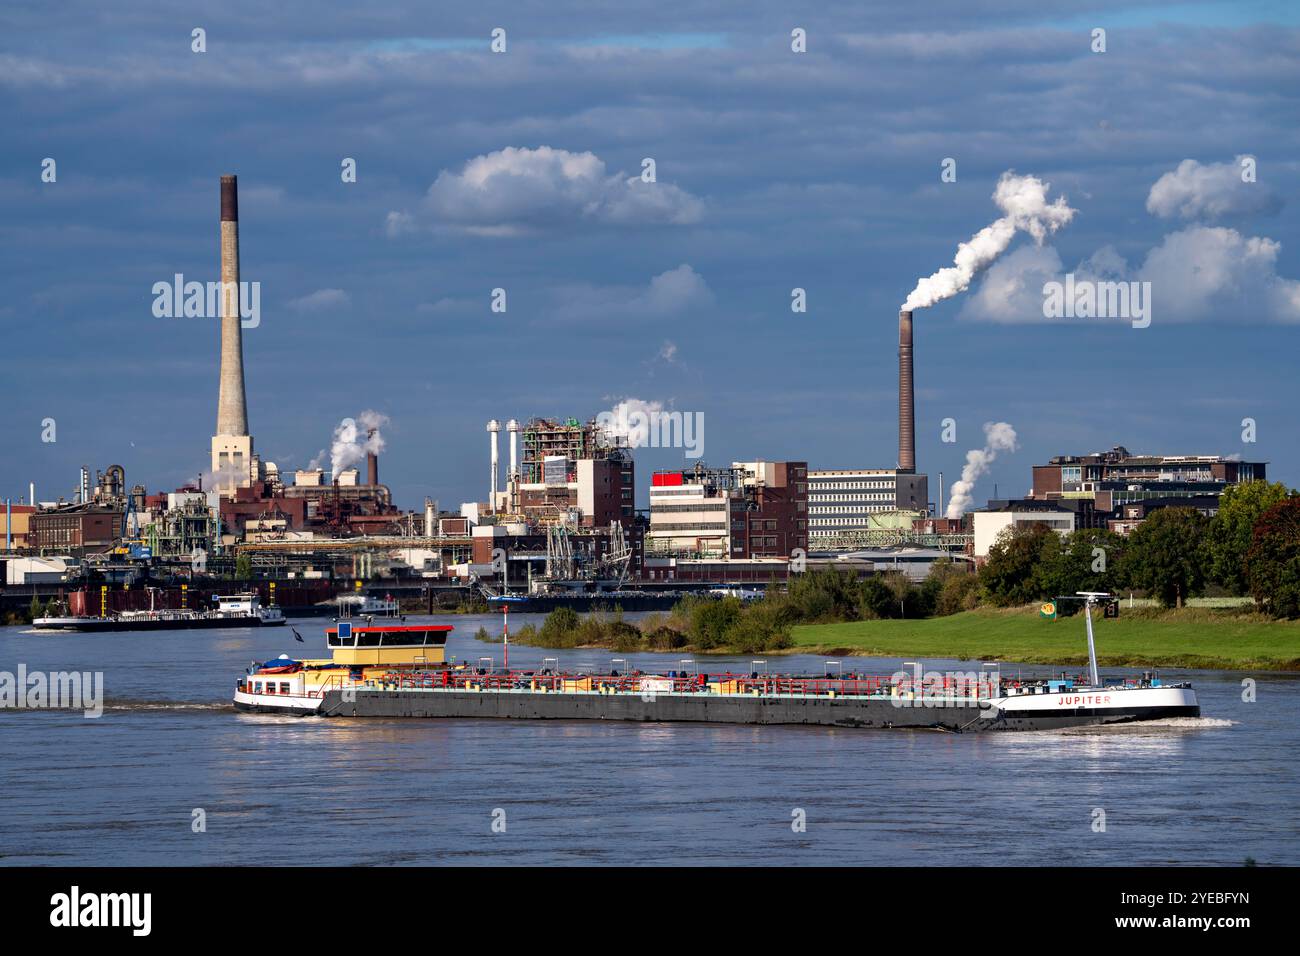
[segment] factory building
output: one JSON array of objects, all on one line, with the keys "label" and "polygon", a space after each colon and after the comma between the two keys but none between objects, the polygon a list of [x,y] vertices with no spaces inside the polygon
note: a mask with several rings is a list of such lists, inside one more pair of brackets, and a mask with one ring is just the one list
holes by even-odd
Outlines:
[{"label": "factory building", "polygon": [[1012,529],[1035,525],[1042,525],[1064,536],[1076,530],[1076,513],[1041,502],[1014,502],[999,510],[976,511],[970,514],[973,528],[973,556],[980,562],[988,557],[989,551],[1000,535]]},{"label": "factory building", "polygon": [[873,514],[899,511],[929,513],[928,476],[895,469],[817,469],[808,472],[808,500],[809,540],[815,548],[819,539],[827,539],[866,530],[874,526]]},{"label": "factory building", "polygon": [[30,519],[29,546],[36,551],[53,551],[62,554],[81,555],[111,547],[119,539],[122,522],[122,511],[113,508],[91,505],[70,505],[63,508],[58,508],[33,514]]},{"label": "factory building", "polygon": [[6,552],[20,550],[29,547],[30,518],[37,510],[35,506],[29,505],[16,505],[6,502],[5,509],[4,548]]},{"label": "factory building", "polygon": [[1046,500],[1091,498],[1099,511],[1116,511],[1124,505],[1150,499],[1220,495],[1229,485],[1255,480],[1266,480],[1266,463],[1239,461],[1216,455],[1178,456],[1134,455],[1122,446],[1116,446],[1109,451],[1082,456],[1056,456],[1045,465],[1033,465],[1031,499]]},{"label": "factory building", "polygon": [[660,471],[653,476],[650,492],[650,520],[643,539],[645,577],[661,580],[753,581],[786,575],[789,558],[796,549],[808,549],[808,472],[806,462],[754,462],[734,462],[729,469],[707,469],[701,462],[691,471]]},{"label": "factory building", "polygon": [[499,434],[503,425],[495,418],[485,426],[490,438],[490,481],[487,507],[464,506],[463,513],[472,513],[476,521],[488,514],[501,515],[537,524],[562,523],[582,528],[606,528],[615,520],[630,531],[635,520],[635,470],[632,455],[625,440],[616,439],[600,428],[594,420],[583,423],[575,419],[533,418],[522,426],[513,418],[504,425],[510,440],[509,459],[504,491],[500,483]]}]

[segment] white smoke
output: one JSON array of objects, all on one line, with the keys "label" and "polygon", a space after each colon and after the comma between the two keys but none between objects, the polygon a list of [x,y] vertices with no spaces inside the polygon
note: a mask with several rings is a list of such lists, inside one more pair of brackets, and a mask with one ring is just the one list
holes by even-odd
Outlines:
[{"label": "white smoke", "polygon": [[960,480],[953,483],[949,502],[944,515],[949,519],[959,519],[971,505],[976,480],[986,473],[1000,452],[1018,450],[1017,436],[1013,426],[1004,422],[990,422],[983,425],[986,438],[984,449],[968,451]]},{"label": "white smoke", "polygon": [[608,411],[602,412],[596,418],[597,423],[609,444],[616,444],[625,439],[628,446],[634,448],[646,446],[654,423],[665,410],[664,402],[656,400],[647,401],[636,398],[628,398],[621,401]]},{"label": "white smoke", "polygon": [[[355,418],[344,418],[334,430],[331,447],[329,452],[332,476],[336,478],[340,472],[361,462],[367,453],[380,454],[385,450],[386,442],[379,429],[390,421],[387,416],[372,410],[365,410]],[[314,469],[319,467],[326,453],[322,450],[308,467]]]},{"label": "white smoke", "polygon": [[1046,194],[1051,185],[1031,175],[1019,176],[1008,170],[1000,178],[992,198],[1005,215],[981,230],[967,242],[960,243],[952,267],[944,268],[921,280],[901,308],[907,310],[925,308],[966,290],[974,278],[1008,248],[1017,229],[1029,233],[1040,246],[1046,236],[1071,221],[1077,211],[1068,206],[1063,196],[1048,204]]}]

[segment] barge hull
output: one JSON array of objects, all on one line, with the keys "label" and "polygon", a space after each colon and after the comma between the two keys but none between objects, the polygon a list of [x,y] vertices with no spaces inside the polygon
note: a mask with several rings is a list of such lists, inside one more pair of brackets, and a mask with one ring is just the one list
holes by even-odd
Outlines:
[{"label": "barge hull", "polygon": [[97,620],[79,621],[71,619],[38,622],[33,625],[37,630],[60,631],[95,632],[159,631],[176,630],[230,628],[269,627],[286,625],[286,620],[264,621],[257,617],[220,619],[216,618],[136,621]]},{"label": "barge hull", "polygon": [[1124,711],[1085,708],[1021,716],[985,710],[975,706],[914,706],[910,701],[901,706],[889,698],[751,696],[747,695],[675,694],[523,693],[358,689],[353,695],[334,690],[324,694],[319,716],[399,718],[482,718],[536,720],[600,720],[638,722],[698,722],[758,725],[797,725],[884,729],[907,728],[965,732],[1042,730],[1199,715],[1199,707],[1189,706],[1128,709]]}]

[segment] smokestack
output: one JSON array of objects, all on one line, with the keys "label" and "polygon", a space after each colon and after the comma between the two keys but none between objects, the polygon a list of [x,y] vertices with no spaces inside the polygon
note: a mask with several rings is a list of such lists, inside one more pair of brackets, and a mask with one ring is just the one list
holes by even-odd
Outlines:
[{"label": "smokestack", "polygon": [[499,433],[502,427],[498,420],[494,419],[488,422],[486,428],[490,435],[491,472],[489,508],[495,513],[499,483]]},{"label": "smokestack", "polygon": [[435,536],[435,508],[433,500],[426,496],[424,520],[424,537],[431,538]]},{"label": "smokestack", "polygon": [[[371,486],[376,486],[379,484],[377,454],[373,451],[367,451],[367,484]],[[376,433],[377,429],[372,427],[367,431],[367,444],[369,445]]]},{"label": "smokestack", "polygon": [[915,473],[915,468],[913,357],[913,313],[908,309],[899,312],[899,451],[898,470],[903,473]]},{"label": "smokestack", "polygon": [[507,422],[506,427],[509,434],[510,446],[510,463],[507,477],[508,487],[511,497],[510,507],[512,511],[517,510],[518,462],[518,435],[521,430],[518,420],[512,419]]},{"label": "smokestack", "polygon": [[248,432],[242,350],[239,285],[240,273],[238,226],[237,176],[222,174],[220,208],[221,301],[221,354],[218,411],[216,435],[245,436]]}]

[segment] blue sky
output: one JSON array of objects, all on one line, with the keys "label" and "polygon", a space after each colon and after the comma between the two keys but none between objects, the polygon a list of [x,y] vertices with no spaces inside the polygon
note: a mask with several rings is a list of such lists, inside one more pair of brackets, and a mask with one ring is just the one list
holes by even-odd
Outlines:
[{"label": "blue sky", "polygon": [[[262,283],[262,324],[244,334],[250,421],[259,453],[286,468],[302,467],[328,446],[338,420],[372,408],[390,417],[382,474],[404,507],[485,497],[487,418],[590,417],[626,398],[705,415],[705,461],[800,458],[817,467],[893,467],[896,459],[896,311],[919,278],[951,264],[958,245],[1002,214],[990,197],[1004,171],[1038,176],[1077,213],[1040,247],[1024,233],[971,289],[916,314],[918,467],[952,482],[987,421],[1011,422],[1021,442],[981,480],[975,499],[1028,490],[1030,464],[1122,444],[1137,452],[1234,454],[1269,461],[1273,477],[1300,485],[1295,359],[1299,322],[1300,18],[1288,3],[841,3],[625,3],[597,14],[562,2],[475,5],[227,3],[59,5],[58,13],[9,5],[0,14],[0,267],[5,348],[0,495],[71,495],[79,466],[124,465],[129,483],[169,490],[204,470],[215,417],[217,326],[212,320],[154,318],[151,285],[163,279],[216,277],[218,175],[239,174],[243,278]],[[1111,320],[1045,321],[1034,309],[1043,280],[1071,271],[1153,282],[1151,327]],[[641,472],[682,463],[681,451],[641,450]],[[628,185],[648,156],[657,164],[655,187]],[[1232,178],[1241,156],[1256,161],[1255,184]],[[792,28],[807,30],[808,53],[790,52]],[[792,288],[807,289],[808,312],[790,312]],[[357,183],[340,181],[342,158],[357,159]],[[507,52],[489,52],[492,28],[506,29]],[[207,53],[190,52],[193,28],[207,30]],[[488,310],[496,287],[507,289],[508,312]],[[1092,28],[1106,28],[1106,53],[1090,51]],[[57,183],[41,183],[43,158],[57,160]],[[42,419],[56,419],[57,442],[41,442]],[[1242,443],[1242,419],[1257,421],[1257,443]],[[947,417],[957,419],[956,444],[939,440]],[[940,182],[943,159],[956,159],[957,181]]]}]

